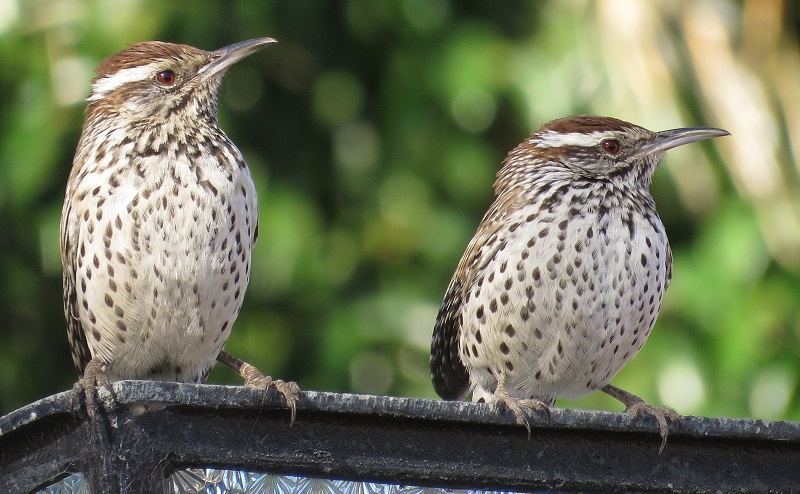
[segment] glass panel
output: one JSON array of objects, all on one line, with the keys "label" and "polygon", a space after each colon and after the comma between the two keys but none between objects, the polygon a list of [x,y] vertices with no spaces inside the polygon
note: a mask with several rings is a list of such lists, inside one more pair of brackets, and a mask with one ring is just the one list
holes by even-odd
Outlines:
[{"label": "glass panel", "polygon": [[82,473],[74,473],[37,491],[36,494],[91,494],[90,492],[88,483]]},{"label": "glass panel", "polygon": [[237,470],[189,468],[175,471],[167,481],[166,494],[226,494],[230,493],[243,494],[417,494],[440,494],[503,493],[509,491],[488,491],[451,489],[396,485],[371,482],[309,478],[289,475],[277,475]]}]

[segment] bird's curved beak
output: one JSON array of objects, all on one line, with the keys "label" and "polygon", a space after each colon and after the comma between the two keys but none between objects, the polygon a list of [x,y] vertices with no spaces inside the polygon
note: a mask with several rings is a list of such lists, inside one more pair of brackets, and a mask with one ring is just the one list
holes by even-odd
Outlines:
[{"label": "bird's curved beak", "polygon": [[272,38],[265,37],[247,40],[230,45],[211,52],[211,61],[197,72],[202,78],[209,78],[224,71],[237,62],[246,57],[277,41]]},{"label": "bird's curved beak", "polygon": [[698,141],[716,137],[731,135],[728,131],[719,128],[701,127],[695,128],[683,128],[656,132],[651,140],[644,145],[642,147],[637,154],[644,155],[649,155],[662,153],[679,146]]}]

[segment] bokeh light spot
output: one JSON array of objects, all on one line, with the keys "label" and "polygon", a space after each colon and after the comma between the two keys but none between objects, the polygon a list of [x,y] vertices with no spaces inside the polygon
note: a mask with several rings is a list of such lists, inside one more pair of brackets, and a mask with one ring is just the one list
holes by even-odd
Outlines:
[{"label": "bokeh light spot", "polygon": [[668,363],[660,373],[658,377],[658,389],[661,401],[678,410],[683,414],[690,413],[696,413],[704,403],[706,393],[701,375],[695,362],[687,360],[679,360]]},{"label": "bokeh light spot", "polygon": [[313,88],[313,102],[314,114],[318,121],[329,124],[337,124],[349,121],[355,117],[361,109],[363,101],[363,91],[360,83],[357,78],[347,71],[331,71],[320,76],[315,82]]},{"label": "bokeh light spot", "polygon": [[784,416],[797,378],[785,369],[773,367],[763,371],[756,377],[751,390],[749,403],[753,418],[776,419]]},{"label": "bokeh light spot", "polygon": [[474,88],[463,90],[457,93],[453,99],[451,105],[451,112],[456,123],[465,130],[472,133],[479,133],[485,130],[493,121],[495,117],[497,108],[492,94],[485,90]]},{"label": "bokeh light spot", "polygon": [[350,366],[351,382],[351,388],[355,393],[378,394],[385,394],[391,385],[394,378],[394,370],[388,361],[387,356],[381,353],[373,352],[364,352],[353,359]]}]

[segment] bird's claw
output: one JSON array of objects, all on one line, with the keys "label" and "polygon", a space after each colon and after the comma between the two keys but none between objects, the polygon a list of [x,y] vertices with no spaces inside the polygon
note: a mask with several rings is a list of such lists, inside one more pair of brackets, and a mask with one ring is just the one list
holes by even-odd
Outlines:
[{"label": "bird's claw", "polygon": [[98,388],[103,387],[108,390],[111,395],[113,401],[117,402],[117,397],[110,380],[99,362],[92,360],[86,366],[82,377],[73,385],[72,392],[70,399],[70,410],[73,415],[77,415],[79,406],[78,405],[82,396],[85,398],[87,416],[91,419],[95,418],[98,406],[97,393]]},{"label": "bird's claw", "polygon": [[270,377],[264,375],[251,365],[246,371],[244,386],[259,389],[263,390],[262,399],[263,402],[270,387],[274,387],[284,398],[291,414],[290,427],[296,419],[296,405],[301,393],[299,386],[294,382],[290,381],[274,380]]},{"label": "bird's claw", "polygon": [[521,399],[510,395],[505,387],[505,378],[501,377],[498,381],[498,385],[493,396],[493,399],[496,406],[503,405],[513,413],[516,419],[517,424],[522,425],[526,428],[529,440],[531,435],[531,429],[529,421],[524,409],[545,413],[547,417],[547,424],[551,419],[551,412],[548,406],[543,402],[537,399],[532,398],[528,399]]},{"label": "bird's claw", "polygon": [[527,414],[525,413],[524,409],[526,409],[543,413],[547,416],[547,422],[549,425],[551,418],[551,412],[548,406],[544,403],[535,399],[519,399],[511,397],[507,398],[497,402],[502,403],[515,415],[516,421],[519,425],[523,425],[527,429],[528,440],[531,436],[531,429]]},{"label": "bird's claw", "polygon": [[666,419],[668,419],[676,425],[679,431],[682,424],[680,416],[672,409],[668,407],[655,407],[650,405],[643,401],[638,401],[626,406],[625,410],[631,417],[634,421],[643,413],[647,414],[655,418],[658,423],[660,436],[662,440],[659,450],[659,454],[662,454],[665,448],[670,429]]}]

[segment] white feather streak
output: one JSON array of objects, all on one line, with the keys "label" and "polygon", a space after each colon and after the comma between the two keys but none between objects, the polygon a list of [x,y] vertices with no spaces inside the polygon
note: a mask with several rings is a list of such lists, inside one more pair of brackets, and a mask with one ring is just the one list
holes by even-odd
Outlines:
[{"label": "white feather streak", "polygon": [[101,99],[118,88],[131,82],[146,80],[152,77],[157,71],[160,65],[159,63],[155,62],[147,65],[127,68],[122,69],[110,75],[102,77],[93,83],[92,92],[87,101],[95,101]]},{"label": "white feather streak", "polygon": [[588,133],[560,133],[551,130],[537,135],[535,139],[536,147],[541,148],[551,148],[567,146],[571,146],[590,147],[599,144],[602,140],[615,137],[615,132],[604,131]]}]

